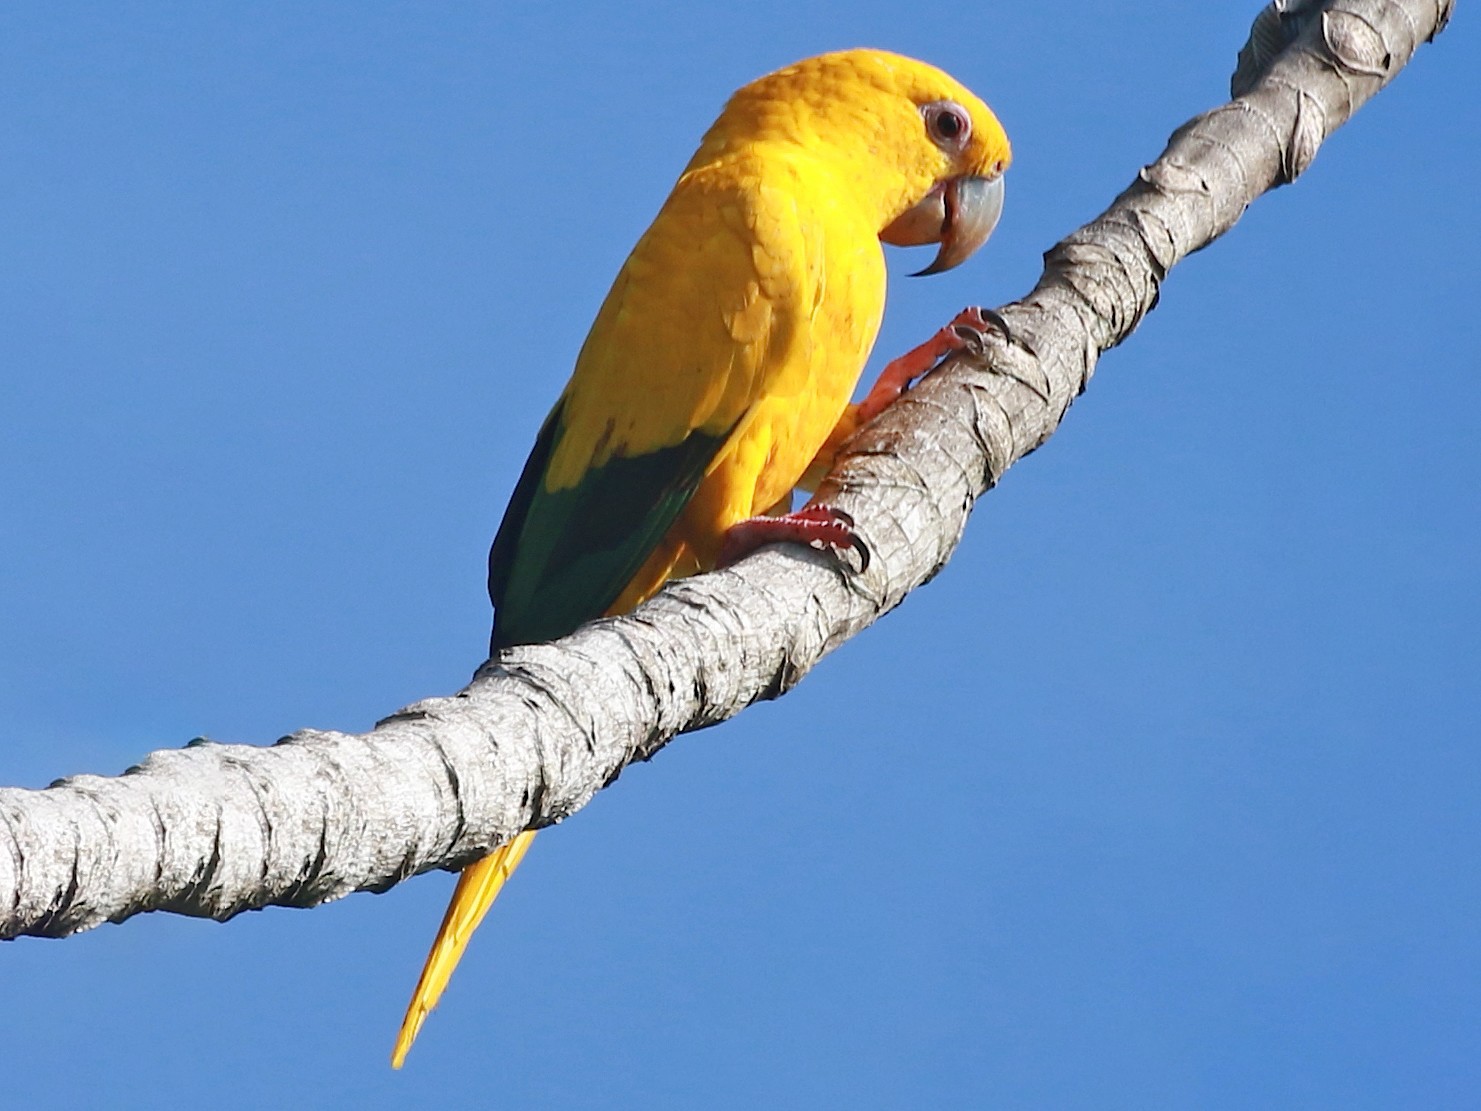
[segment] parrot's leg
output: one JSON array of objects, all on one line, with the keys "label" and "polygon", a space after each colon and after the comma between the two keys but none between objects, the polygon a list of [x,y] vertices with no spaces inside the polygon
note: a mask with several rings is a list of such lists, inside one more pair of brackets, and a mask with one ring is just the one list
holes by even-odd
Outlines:
[{"label": "parrot's leg", "polygon": [[779,542],[793,542],[809,545],[817,543],[837,552],[851,548],[860,555],[860,571],[867,570],[871,554],[862,539],[855,534],[853,518],[841,509],[826,505],[809,505],[800,510],[776,516],[758,516],[738,522],[726,531],[716,565],[723,568],[730,565],[764,545]]},{"label": "parrot's leg", "polygon": [[[1009,338],[1008,324],[994,310],[972,307],[965,309],[926,342],[888,363],[863,401],[847,409],[798,483],[805,489],[814,488],[830,468],[839,448],[861,427],[902,396],[914,382],[934,369],[944,358],[962,350],[981,350],[986,332],[992,329]],[[776,542],[817,543],[838,553],[850,548],[859,553],[861,571],[868,569],[871,555],[863,540],[855,534],[853,519],[843,511],[829,505],[809,505],[798,511],[748,518],[727,529],[715,566],[726,567],[763,545]]]},{"label": "parrot's leg", "polygon": [[987,332],[994,329],[1007,339],[1010,335],[1006,322],[993,310],[975,307],[965,309],[927,341],[887,364],[865,398],[855,408],[855,426],[861,426],[871,420],[906,392],[914,381],[931,371],[947,356],[963,350],[980,350]]},{"label": "parrot's leg", "polygon": [[907,392],[913,382],[935,368],[945,357],[958,351],[980,349],[987,330],[998,330],[1006,339],[1010,334],[1006,322],[993,310],[970,306],[924,343],[888,363],[862,402],[849,405],[797,484],[801,489],[813,491],[831,469],[838,451],[860,428]]}]

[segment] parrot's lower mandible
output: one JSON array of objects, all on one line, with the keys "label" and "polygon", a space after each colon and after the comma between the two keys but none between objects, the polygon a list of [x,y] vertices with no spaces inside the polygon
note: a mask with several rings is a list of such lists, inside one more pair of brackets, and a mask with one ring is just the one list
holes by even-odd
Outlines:
[{"label": "parrot's lower mandible", "polygon": [[[572,377],[538,434],[491,548],[488,587],[496,612],[490,650],[561,637],[588,620],[633,609],[667,581],[728,563],[763,543],[790,540],[867,553],[846,515],[822,504],[791,512],[793,489],[815,486],[848,436],[987,320],[972,309],[915,351],[890,364],[862,403],[849,402],[878,333],[885,301],[886,273],[881,245],[940,245],[925,274],[955,267],[986,241],[1001,214],[1010,147],[999,121],[981,100],[939,69],[899,55],[859,48],[806,59],[748,84],[732,96],[615,279],[579,354]],[[535,835],[527,831],[463,871],[397,1039],[392,1065],[399,1067],[477,925]]]}]

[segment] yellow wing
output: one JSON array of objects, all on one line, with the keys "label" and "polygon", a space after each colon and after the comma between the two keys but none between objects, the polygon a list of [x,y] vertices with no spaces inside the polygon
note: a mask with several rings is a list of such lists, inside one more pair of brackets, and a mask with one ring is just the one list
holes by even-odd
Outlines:
[{"label": "yellow wing", "polygon": [[685,174],[621,270],[580,353],[572,379],[554,409],[526,466],[490,554],[490,590],[497,612],[492,647],[553,639],[610,610],[620,597],[627,608],[638,599],[622,594],[681,513],[760,398],[805,393],[813,335],[808,323],[823,277],[818,228],[799,218],[795,191],[758,157],[733,159]]}]

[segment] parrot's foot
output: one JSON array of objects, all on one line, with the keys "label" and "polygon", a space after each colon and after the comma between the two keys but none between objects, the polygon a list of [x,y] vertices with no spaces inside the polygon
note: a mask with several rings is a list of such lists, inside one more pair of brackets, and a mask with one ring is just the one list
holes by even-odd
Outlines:
[{"label": "parrot's foot", "polygon": [[827,505],[809,505],[800,510],[777,516],[763,516],[746,519],[730,527],[725,535],[716,565],[721,568],[729,566],[762,546],[777,542],[792,542],[810,545],[818,543],[838,554],[850,548],[859,554],[861,572],[868,569],[871,558],[868,547],[855,532],[853,518],[843,510]]},{"label": "parrot's foot", "polygon": [[859,404],[857,411],[858,425],[867,423],[904,394],[914,382],[934,369],[945,357],[960,351],[978,353],[982,350],[987,331],[996,331],[1011,342],[1011,334],[1005,320],[994,310],[970,306],[957,315],[950,324],[942,328],[929,340],[887,364],[869,393]]}]

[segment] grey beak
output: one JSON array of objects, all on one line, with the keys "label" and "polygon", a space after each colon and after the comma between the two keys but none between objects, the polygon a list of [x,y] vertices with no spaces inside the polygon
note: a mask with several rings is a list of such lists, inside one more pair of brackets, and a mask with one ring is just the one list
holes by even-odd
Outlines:
[{"label": "grey beak", "polygon": [[986,242],[1001,217],[1005,195],[1003,177],[960,176],[945,181],[914,206],[898,217],[880,233],[880,238],[891,245],[910,246],[935,242],[941,245],[931,265],[911,276],[920,276],[944,272],[960,264]]}]

